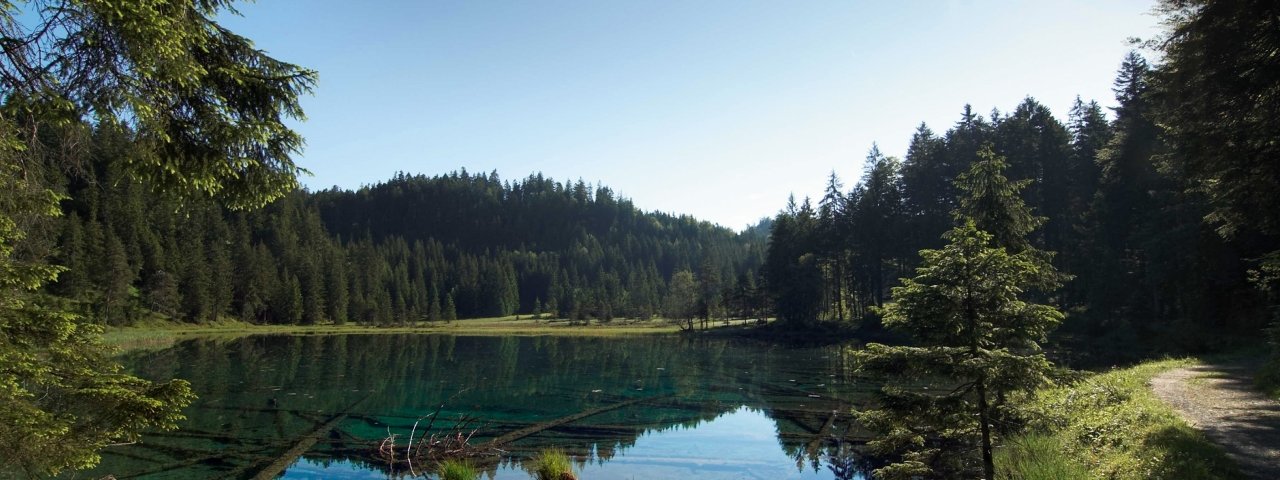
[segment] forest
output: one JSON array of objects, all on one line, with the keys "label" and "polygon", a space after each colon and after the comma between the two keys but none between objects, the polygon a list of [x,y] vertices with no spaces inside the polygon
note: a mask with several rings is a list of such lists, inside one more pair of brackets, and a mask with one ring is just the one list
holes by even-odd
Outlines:
[{"label": "forest", "polygon": [[986,153],[1005,160],[1009,179],[1021,188],[1020,197],[1043,224],[1026,239],[1034,248],[1053,253],[1052,265],[1071,279],[1048,299],[1069,314],[1058,333],[1087,341],[1080,346],[1107,352],[1111,361],[1147,348],[1162,351],[1204,351],[1256,333],[1267,324],[1271,300],[1256,282],[1266,266],[1259,260],[1276,249],[1275,236],[1247,228],[1234,229],[1228,238],[1219,234],[1227,226],[1201,218],[1219,218],[1212,203],[1213,192],[1180,159],[1176,137],[1160,125],[1170,123],[1157,86],[1165,72],[1152,68],[1142,56],[1133,52],[1123,59],[1114,86],[1116,105],[1111,120],[1098,102],[1077,99],[1065,122],[1054,117],[1047,107],[1029,97],[1006,113],[994,108],[986,118],[965,105],[958,121],[940,134],[922,123],[913,134],[905,159],[886,157],[873,146],[866,159],[865,172],[852,189],[845,190],[833,172],[823,198],[791,203],[775,217],[764,272],[781,321],[802,326],[818,322],[878,322],[873,308],[885,305],[891,288],[920,264],[919,250],[943,247],[943,233],[953,226],[962,196],[957,179]]},{"label": "forest", "polygon": [[[194,324],[228,317],[261,324],[359,323],[381,325],[520,314],[609,321],[617,317],[647,319],[666,312],[669,280],[678,272],[697,272],[698,284],[685,287],[700,299],[705,289],[715,314],[747,315],[747,301],[759,297],[753,281],[762,262],[767,228],[756,228],[743,234],[689,217],[642,211],[606,187],[550,180],[538,174],[513,182],[463,171],[432,177],[401,174],[388,181],[356,190],[295,191],[257,211],[230,210],[209,199],[180,199],[121,172],[134,140],[126,127],[99,124],[88,135],[93,153],[85,175],[64,174],[66,195],[57,235],[56,261],[69,270],[48,288],[109,325],[125,325],[152,313]],[[669,312],[677,317],[697,312]]]}]

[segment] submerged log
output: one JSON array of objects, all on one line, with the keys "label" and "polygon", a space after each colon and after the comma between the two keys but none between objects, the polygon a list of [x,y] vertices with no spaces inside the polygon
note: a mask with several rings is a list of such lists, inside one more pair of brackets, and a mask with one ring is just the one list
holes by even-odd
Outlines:
[{"label": "submerged log", "polygon": [[670,395],[657,396],[634,399],[620,402],[602,407],[587,410],[571,415],[540,423],[513,431],[495,438],[488,443],[489,446],[498,447],[536,434],[545,430],[580,420],[588,417],[641,403],[672,396]]},{"label": "submerged log", "polygon": [[[337,427],[355,409],[372,396],[367,395],[345,408],[297,439],[293,445],[280,456],[272,460],[265,460],[254,463],[229,475],[230,478],[251,478],[255,480],[268,480],[276,478],[295,462],[331,430]],[[257,471],[251,475],[246,475],[246,473]]]},{"label": "submerged log", "polygon": [[830,416],[826,422],[808,443],[806,451],[811,455],[816,455],[823,442],[831,433],[831,431],[838,416],[838,411],[833,410]]}]

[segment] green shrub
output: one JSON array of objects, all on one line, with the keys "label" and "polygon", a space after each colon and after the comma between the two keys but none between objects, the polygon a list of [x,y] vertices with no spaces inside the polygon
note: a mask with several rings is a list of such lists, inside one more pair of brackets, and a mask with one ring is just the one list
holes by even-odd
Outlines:
[{"label": "green shrub", "polygon": [[1268,395],[1274,399],[1280,400],[1280,357],[1275,357],[1262,367],[1258,373],[1256,378],[1258,387]]},{"label": "green shrub", "polygon": [[438,465],[437,472],[440,480],[476,480],[481,475],[476,469],[467,462],[456,460],[445,460]]},{"label": "green shrub", "polygon": [[533,476],[538,480],[577,480],[569,457],[560,449],[545,449],[532,459],[528,469]]}]

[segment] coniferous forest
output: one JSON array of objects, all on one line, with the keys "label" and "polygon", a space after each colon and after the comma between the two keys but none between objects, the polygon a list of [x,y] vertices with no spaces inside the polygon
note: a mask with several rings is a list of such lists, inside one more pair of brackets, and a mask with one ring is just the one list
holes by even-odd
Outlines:
[{"label": "coniferous forest", "polygon": [[1208,190],[1181,165],[1170,134],[1159,126],[1154,83],[1160,78],[1143,57],[1133,52],[1122,61],[1114,86],[1118,107],[1109,115],[1098,103],[1077,98],[1068,118],[1059,121],[1046,107],[1030,97],[1008,111],[993,110],[986,117],[965,106],[958,121],[939,132],[922,123],[913,134],[905,159],[886,157],[872,146],[863,175],[850,190],[832,173],[823,198],[791,203],[775,218],[764,272],[780,319],[789,324],[850,321],[876,323],[872,308],[886,304],[891,288],[920,264],[919,250],[942,248],[942,235],[954,225],[961,196],[958,179],[985,153],[1006,161],[1006,175],[1021,187],[1020,198],[1043,223],[1028,240],[1036,248],[1053,253],[1052,264],[1070,279],[1049,299],[1069,314],[1058,334],[1086,340],[1111,355],[1139,354],[1135,347],[1180,351],[1209,349],[1235,337],[1253,335],[1266,325],[1268,300],[1255,283],[1263,255],[1275,249],[1275,237],[1249,230],[1225,239],[1211,222],[1198,221],[1213,214]]},{"label": "coniferous forest", "polygon": [[707,286],[715,316],[753,314],[758,295],[754,279],[764,256],[765,234],[756,229],[743,234],[689,217],[642,211],[606,187],[534,176],[504,183],[496,173],[476,176],[464,171],[433,177],[404,175],[357,190],[296,191],[258,211],[232,211],[211,200],[174,198],[120,173],[129,154],[130,132],[111,125],[92,129],[93,161],[86,175],[68,175],[56,259],[69,270],[48,288],[111,325],[126,325],[151,312],[182,321],[200,323],[228,317],[261,324],[361,323],[379,325],[523,314],[584,320],[646,319],[665,313],[670,278],[680,270],[696,274],[698,289]]}]

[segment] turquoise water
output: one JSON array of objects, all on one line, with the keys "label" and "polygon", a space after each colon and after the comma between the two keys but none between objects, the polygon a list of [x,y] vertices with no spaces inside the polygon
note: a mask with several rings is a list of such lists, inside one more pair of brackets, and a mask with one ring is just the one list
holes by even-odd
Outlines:
[{"label": "turquoise water", "polygon": [[390,466],[375,454],[378,443],[392,433],[403,442],[412,431],[420,439],[432,413],[439,409],[432,431],[438,434],[465,415],[475,419],[466,427],[476,445],[520,430],[529,434],[500,445],[501,454],[476,460],[488,478],[530,478],[520,463],[547,446],[563,449],[577,462],[581,479],[734,478],[835,479],[828,465],[839,438],[855,436],[847,412],[866,397],[868,389],[853,377],[845,350],[836,347],[794,348],[730,339],[705,339],[677,336],[614,338],[546,337],[478,337],[435,335],[353,335],[349,336],[259,336],[228,341],[192,340],[161,351],[127,358],[131,370],[151,378],[186,378],[201,397],[189,410],[181,431],[148,435],[142,444],[109,450],[95,475],[113,474],[118,478],[250,478],[294,449],[306,452],[284,472],[285,478],[384,478],[408,473],[404,465]]}]

